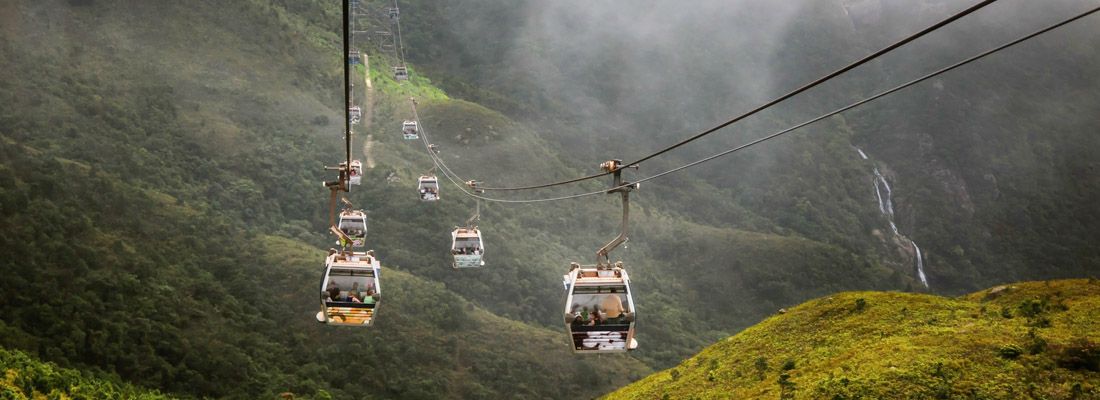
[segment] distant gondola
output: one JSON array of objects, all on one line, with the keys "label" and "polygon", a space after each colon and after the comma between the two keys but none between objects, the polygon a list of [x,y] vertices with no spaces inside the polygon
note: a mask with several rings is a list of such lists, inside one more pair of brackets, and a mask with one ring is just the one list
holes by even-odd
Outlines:
[{"label": "distant gondola", "polygon": [[440,196],[439,192],[440,188],[437,177],[433,175],[427,175],[418,177],[418,191],[421,201],[435,201],[440,200]]},{"label": "distant gondola", "polygon": [[349,183],[352,185],[360,185],[363,171],[362,164],[360,160],[353,160],[351,163],[351,167],[349,171]]},{"label": "distant gondola", "polygon": [[340,214],[338,229],[344,233],[351,241],[351,247],[356,248],[365,246],[365,238],[367,234],[367,214],[362,210],[343,210]]},{"label": "distant gondola", "polygon": [[474,268],[484,266],[483,256],[485,250],[480,230],[476,227],[457,227],[452,233],[452,242],[451,253],[453,257],[453,268],[457,269],[462,268]]},{"label": "distant gondola", "polygon": [[349,117],[352,124],[357,124],[360,122],[362,115],[361,108],[358,106],[353,106],[349,108]]},{"label": "distant gondola", "polygon": [[414,140],[419,138],[418,131],[419,133],[418,125],[416,121],[411,121],[407,120],[402,123],[402,130],[403,138],[407,140]]}]

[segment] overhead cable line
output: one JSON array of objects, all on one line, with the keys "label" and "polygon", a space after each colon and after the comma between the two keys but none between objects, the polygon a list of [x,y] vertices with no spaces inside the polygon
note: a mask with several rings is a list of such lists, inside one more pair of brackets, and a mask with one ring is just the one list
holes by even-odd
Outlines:
[{"label": "overhead cable line", "polygon": [[403,40],[401,36],[400,11],[397,0],[394,0],[394,9],[398,11],[398,15],[394,18],[396,18],[397,33],[396,38],[397,51],[401,62],[401,66],[407,67],[405,59],[405,53],[403,45]]},{"label": "overhead cable line", "polygon": [[612,190],[619,189],[665,176],[756,145],[775,138],[824,119],[841,113],[912,86],[919,83],[966,65],[1008,48],[1046,33],[1100,11],[1099,6],[1072,17],[973,56],[866,98],[796,125],[724,151],[672,169],[606,190],[543,199],[511,200],[495,199],[477,195],[470,193],[459,185],[463,192],[473,197],[489,201],[516,203],[529,203],[562,200],[607,193]]},{"label": "overhead cable line", "polygon": [[418,115],[415,102],[411,102],[413,111],[414,119],[417,123],[420,136],[425,148],[435,167],[456,187],[467,196],[477,199],[493,202],[518,204],[516,203],[536,203],[556,201],[578,198],[607,193],[607,190],[602,190],[584,193],[554,197],[535,199],[504,199],[482,196],[467,189],[468,186],[463,179],[452,171],[439,156],[435,153],[424,125]]},{"label": "overhead cable line", "polygon": [[948,66],[872,96],[820,116],[783,130],[716,154],[655,175],[640,179],[635,183],[640,183],[661,177],[665,175],[683,170],[744,149],[766,141],[851,109],[904,89],[934,77],[953,70],[1030,39],[1100,11],[1099,6],[1070,18],[1027,35]]},{"label": "overhead cable line", "polygon": [[[702,132],[634,161],[621,164],[620,169],[634,166],[715,132],[806,91],[898,48],[997,1],[998,0],[984,0],[939,22],[852,63],[831,73],[821,77],[790,92],[708,130]],[[599,173],[562,181],[536,185],[515,187],[486,187],[480,189],[488,191],[513,191],[543,188],[573,183],[596,178],[610,174],[615,171],[606,171]]]}]

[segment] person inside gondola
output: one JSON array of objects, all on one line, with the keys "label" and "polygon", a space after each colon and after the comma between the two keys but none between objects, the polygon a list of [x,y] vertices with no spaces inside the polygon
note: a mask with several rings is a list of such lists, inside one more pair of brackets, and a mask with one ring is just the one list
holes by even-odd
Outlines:
[{"label": "person inside gondola", "polygon": [[366,304],[371,305],[375,304],[375,299],[374,297],[375,293],[373,289],[370,288],[369,287],[363,300],[363,303]]},{"label": "person inside gondola", "polygon": [[576,314],[575,314],[573,319],[571,322],[571,326],[575,327],[582,326],[584,325],[584,321],[580,315]]},{"label": "person inside gondola", "polygon": [[351,302],[360,302],[356,298],[359,293],[359,282],[353,282],[353,286],[347,293],[347,297],[346,301]]},{"label": "person inside gondola", "polygon": [[591,326],[599,325],[604,323],[603,318],[599,310],[599,308],[594,306],[591,315],[591,320],[589,324]]},{"label": "person inside gondola", "polygon": [[621,299],[616,293],[616,289],[611,289],[611,294],[606,296],[602,299],[601,306],[605,313],[606,321],[608,323],[619,323],[624,311]]},{"label": "person inside gondola", "polygon": [[332,301],[338,301],[341,290],[334,280],[329,283],[327,291],[329,295],[329,299]]}]

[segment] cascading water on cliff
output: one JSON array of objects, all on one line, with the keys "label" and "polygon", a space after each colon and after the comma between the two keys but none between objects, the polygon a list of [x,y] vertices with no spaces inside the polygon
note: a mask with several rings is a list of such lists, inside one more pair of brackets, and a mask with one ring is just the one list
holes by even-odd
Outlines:
[{"label": "cascading water on cliff", "polygon": [[892,202],[892,190],[884,177],[875,166],[873,171],[876,179],[875,182],[876,192],[879,192],[879,183],[885,190],[886,195],[885,198],[885,206],[883,209],[883,197],[879,193],[880,205],[882,212],[892,217],[894,213]]},{"label": "cascading water on cliff", "polygon": [[915,250],[916,256],[917,268],[918,276],[924,286],[927,288],[929,287],[923,267],[923,263],[921,251],[915,242],[915,241],[910,240]]},{"label": "cascading water on cliff", "polygon": [[[894,221],[894,211],[892,201],[892,190],[886,179],[881,173],[877,167],[873,167],[875,193],[881,213],[886,216],[891,230],[895,236],[909,240],[915,252],[917,273],[919,279],[923,285],[927,288],[929,287],[923,267],[923,260],[921,252],[915,241],[909,239],[900,233]],[[857,147],[853,147],[858,153],[862,159],[867,160],[869,159],[865,152]],[[885,191],[885,196],[882,195]]]}]

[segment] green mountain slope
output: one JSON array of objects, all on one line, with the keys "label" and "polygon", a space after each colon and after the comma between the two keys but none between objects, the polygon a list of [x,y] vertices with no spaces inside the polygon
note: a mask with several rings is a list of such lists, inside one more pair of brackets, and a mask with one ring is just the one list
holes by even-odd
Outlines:
[{"label": "green mountain slope", "polygon": [[138,389],[129,385],[113,383],[107,380],[92,378],[70,369],[59,368],[55,364],[38,361],[19,351],[11,351],[0,349],[0,373],[4,373],[0,380],[0,397],[13,400],[34,399],[124,399],[147,400],[168,399],[169,397],[155,392]]},{"label": "green mountain slope", "polygon": [[[423,232],[428,238],[405,252],[442,258],[446,253],[443,239],[453,223],[465,220],[469,208],[455,204],[407,218],[396,212],[372,225],[372,243],[385,263],[388,293],[379,317],[389,321],[371,330],[330,329],[314,322],[323,251],[333,243],[324,233],[327,194],[320,189],[321,165],[337,161],[342,140],[334,123],[339,61],[330,24],[339,20],[331,7],[315,4],[290,7],[259,2],[230,5],[211,3],[128,9],[125,1],[5,3],[5,15],[19,24],[4,24],[6,39],[0,46],[0,96],[7,105],[0,113],[0,212],[3,273],[0,346],[26,350],[48,360],[184,396],[254,398],[290,391],[301,397],[373,398],[562,397],[578,394],[593,396],[648,373],[650,368],[628,357],[574,361],[560,327],[523,324],[491,314],[428,276],[399,272],[405,269],[454,277],[447,264],[402,256],[399,231]],[[370,198],[371,190],[356,189],[351,198],[359,204],[403,210],[416,203],[408,180],[383,198]],[[533,283],[497,277],[494,307],[524,306],[524,297],[509,295]],[[380,194],[387,177],[379,168],[366,178]],[[35,35],[53,25],[69,27],[58,35]],[[388,153],[379,163],[392,166],[397,153]],[[559,287],[553,272],[546,271],[550,287]],[[172,33],[154,34],[169,23]],[[555,289],[545,303],[558,303]],[[537,319],[540,313],[516,310]],[[379,136],[384,150],[390,139]]]},{"label": "green mountain slope", "polygon": [[1040,398],[1083,399],[1100,397],[1100,282],[1092,279],[1022,283],[994,288],[959,298],[884,292],[846,292],[803,303],[708,348],[674,368],[653,375],[608,395],[609,399],[659,398],[706,399],[744,398],[839,399],[964,398]]},{"label": "green mountain slope", "polygon": [[[476,204],[447,185],[440,203],[416,202],[414,180],[431,166],[421,143],[401,140],[399,123],[411,117],[408,96],[418,97],[422,121],[451,167],[464,177],[502,185],[521,185],[593,172],[600,161],[650,149],[724,111],[698,104],[730,105],[711,96],[693,97],[667,112],[662,96],[644,96],[645,107],[630,106],[602,116],[597,127],[563,110],[563,93],[543,93],[520,73],[479,65],[504,42],[448,36],[475,16],[506,35],[526,10],[495,0],[474,7],[414,1],[402,5],[411,47],[413,80],[399,85],[389,75],[393,59],[360,42],[370,58],[372,86],[372,119],[357,128],[355,155],[360,158],[370,135],[373,167],[347,197],[371,213],[369,246],[378,252],[385,268],[387,295],[376,330],[328,329],[313,322],[322,252],[334,244],[326,234],[327,194],[320,187],[324,168],[343,158],[337,1],[212,1],[157,4],[118,0],[0,2],[0,193],[0,276],[0,346],[23,350],[44,360],[183,396],[253,398],[289,391],[306,398],[585,397],[607,392],[656,369],[671,367],[704,346],[794,303],[841,290],[895,290],[914,286],[912,256],[881,235],[887,223],[875,207],[869,163],[858,160],[850,146],[869,122],[836,118],[800,139],[786,138],[724,164],[648,184],[633,196],[632,240],[613,254],[627,262],[634,279],[641,349],[625,357],[577,358],[569,352],[560,322],[561,277],[570,261],[591,262],[596,249],[616,234],[620,206],[613,197],[597,196],[578,201],[533,205],[481,204],[488,267],[477,271],[452,272],[448,260],[449,230],[468,219]],[[573,188],[515,195],[535,197],[601,190],[608,182],[595,180]],[[713,93],[727,88],[701,80],[670,93]],[[582,64],[568,70],[572,86],[590,84]],[[964,246],[958,256],[989,265],[983,254]],[[677,160],[660,160],[631,175],[654,173]],[[598,81],[590,86],[612,101],[618,92]],[[1084,208],[1093,192],[1066,199]],[[362,82],[356,77],[356,101],[364,103]],[[624,121],[621,115],[645,114],[645,121]],[[1090,230],[1086,208],[1077,231]],[[786,122],[770,114],[759,126]],[[1082,249],[1079,242],[1058,251],[1063,255]],[[459,40],[463,51],[441,54]],[[377,12],[388,2],[363,2]],[[926,224],[945,230],[947,218]],[[1087,272],[1088,259],[1073,267]]]}]

